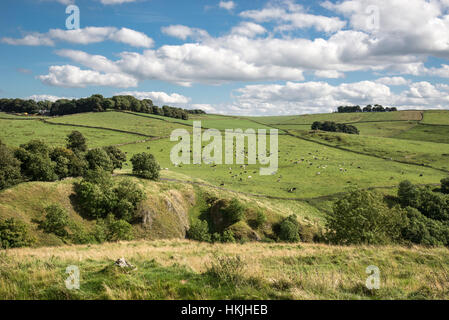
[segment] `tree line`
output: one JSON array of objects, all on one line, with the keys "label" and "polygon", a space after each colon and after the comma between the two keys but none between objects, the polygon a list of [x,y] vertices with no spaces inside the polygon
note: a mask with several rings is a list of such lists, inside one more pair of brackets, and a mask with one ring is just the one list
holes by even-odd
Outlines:
[{"label": "tree line", "polygon": [[311,129],[314,130],[320,130],[330,132],[338,132],[352,134],[359,134],[359,131],[355,126],[346,124],[332,122],[330,121],[318,122],[320,121],[316,121],[312,124]]},{"label": "tree line", "polygon": [[168,106],[166,105],[159,107],[153,104],[152,100],[148,99],[141,100],[129,95],[114,96],[111,98],[105,98],[98,93],[87,98],[73,99],[61,99],[54,102],[46,101],[41,101],[37,102],[33,100],[13,99],[0,98],[0,111],[7,112],[25,113],[32,114],[41,114],[55,116],[87,112],[103,112],[109,110],[120,110],[138,112],[151,114],[180,119],[187,120],[190,114],[205,114],[205,111],[199,109],[191,110]]},{"label": "tree line", "polygon": [[384,107],[381,105],[377,104],[371,105],[370,104],[366,106],[362,108],[362,107],[358,105],[352,106],[340,106],[337,108],[337,112],[340,113],[344,113],[365,112],[390,112],[397,111],[397,107]]}]

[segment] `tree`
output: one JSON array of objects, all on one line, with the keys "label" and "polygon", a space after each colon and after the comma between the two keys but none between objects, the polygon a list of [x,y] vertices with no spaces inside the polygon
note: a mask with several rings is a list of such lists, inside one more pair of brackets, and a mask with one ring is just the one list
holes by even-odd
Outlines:
[{"label": "tree", "polygon": [[126,160],[126,154],[118,148],[114,146],[108,146],[103,148],[106,151],[112,162],[114,170],[115,169],[121,169],[123,165],[123,164]]},{"label": "tree", "polygon": [[413,243],[432,246],[441,245],[449,245],[449,226],[445,225],[441,222],[428,218],[422,214],[416,209],[411,207],[407,207],[407,223],[402,232],[402,237],[407,240]]},{"label": "tree", "polygon": [[301,240],[299,234],[300,229],[298,228],[300,227],[298,222],[297,219],[296,215],[290,215],[281,222],[279,226],[279,231],[278,235],[280,239],[281,240],[289,242],[297,242]]},{"label": "tree", "polygon": [[88,163],[89,169],[94,170],[100,169],[111,172],[113,171],[114,167],[113,163],[107,152],[103,149],[99,148],[95,148],[88,151],[86,155],[86,160]]},{"label": "tree", "polygon": [[45,219],[41,222],[40,227],[47,233],[52,233],[58,236],[62,237],[66,237],[68,234],[66,228],[69,223],[69,218],[67,213],[64,209],[57,205],[51,205],[45,208]]},{"label": "tree", "polygon": [[399,185],[398,191],[398,195],[400,203],[403,207],[407,207],[408,206],[417,208],[419,196],[419,191],[416,186],[414,186],[410,181],[404,180],[406,181],[402,181]]},{"label": "tree", "polygon": [[59,178],[55,172],[55,163],[50,160],[49,153],[49,148],[42,141],[34,140],[22,145],[15,152],[15,156],[21,163],[21,171],[23,176],[29,180],[34,181],[54,181]]},{"label": "tree", "polygon": [[1,190],[19,183],[22,179],[20,167],[20,161],[15,158],[13,151],[0,141],[0,190]]},{"label": "tree", "polygon": [[155,158],[152,154],[146,153],[140,153],[134,155],[131,159],[133,169],[132,173],[140,177],[152,180],[159,180],[159,175],[160,167]]},{"label": "tree", "polygon": [[0,248],[15,248],[27,246],[33,243],[33,239],[29,235],[28,228],[26,224],[13,218],[4,220],[0,220]]},{"label": "tree", "polygon": [[87,151],[87,142],[85,137],[78,131],[73,131],[68,135],[67,140],[67,148],[71,150],[76,153],[79,152],[83,152]]},{"label": "tree", "polygon": [[441,192],[445,194],[449,194],[449,178],[445,178],[441,180]]},{"label": "tree", "polygon": [[397,206],[391,209],[384,203],[381,195],[373,192],[362,190],[354,190],[335,203],[333,207],[333,213],[326,214],[326,226],[329,231],[327,235],[329,242],[337,244],[381,244],[394,242],[400,240],[403,227],[405,212]]},{"label": "tree", "polygon": [[127,179],[119,182],[117,186],[114,190],[115,195],[118,202],[116,204],[113,210],[115,217],[124,220],[128,222],[132,222],[136,219],[135,214],[137,207],[138,203],[145,199],[145,193],[136,183],[129,179]]}]

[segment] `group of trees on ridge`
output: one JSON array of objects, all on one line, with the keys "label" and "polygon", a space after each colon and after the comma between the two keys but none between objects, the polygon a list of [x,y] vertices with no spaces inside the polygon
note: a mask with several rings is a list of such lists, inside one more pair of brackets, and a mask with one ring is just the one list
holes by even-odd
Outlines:
[{"label": "group of trees on ridge", "polygon": [[359,134],[359,131],[355,126],[341,123],[337,123],[329,121],[319,122],[320,121],[316,121],[312,124],[311,129],[314,130],[320,130],[330,132],[338,132],[352,134]]},{"label": "group of trees on ridge", "polygon": [[148,99],[140,100],[130,95],[122,96],[114,96],[111,98],[105,98],[98,93],[87,98],[75,99],[71,100],[67,99],[61,99],[54,102],[46,101],[41,101],[37,102],[33,100],[13,99],[0,98],[0,111],[7,112],[25,113],[32,114],[49,114],[53,116],[72,114],[86,112],[101,112],[109,110],[121,110],[145,113],[187,120],[190,114],[204,114],[205,112],[199,109],[191,110],[168,106],[166,105],[159,107],[153,104],[152,100]]},{"label": "group of trees on ridge", "polygon": [[382,107],[384,106],[377,104],[373,104],[375,105],[368,105],[362,108],[362,107],[358,105],[354,106],[340,106],[337,108],[337,112],[340,113],[344,113],[365,112],[390,112],[397,111],[397,107]]},{"label": "group of trees on ridge", "polygon": [[[53,204],[45,208],[45,219],[39,222],[39,227],[47,233],[52,233],[65,240],[69,240],[75,243],[88,243],[131,239],[133,235],[132,223],[137,222],[137,205],[145,198],[145,194],[138,183],[129,178],[113,180],[112,175],[114,169],[120,169],[127,159],[126,154],[114,146],[88,149],[86,138],[78,131],[73,131],[67,138],[67,143],[65,147],[50,147],[45,142],[38,140],[33,140],[16,148],[11,148],[0,142],[0,190],[10,187],[25,181],[54,181],[68,177],[82,177],[82,181],[74,183],[75,196],[81,215],[88,219],[95,220],[95,231],[87,232],[70,220],[67,211],[58,204]],[[13,218],[0,221],[0,248],[10,248],[30,245],[33,241],[28,236],[28,227],[22,222]],[[132,173],[139,177],[158,181],[160,167],[153,155],[144,152],[133,156],[131,160],[133,168]],[[69,228],[71,233],[67,232]]]}]

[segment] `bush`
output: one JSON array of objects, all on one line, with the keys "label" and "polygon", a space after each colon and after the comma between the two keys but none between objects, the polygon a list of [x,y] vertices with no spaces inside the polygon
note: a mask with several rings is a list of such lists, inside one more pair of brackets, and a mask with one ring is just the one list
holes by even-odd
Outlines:
[{"label": "bush", "polygon": [[222,235],[221,240],[224,243],[234,243],[235,241],[234,232],[231,230],[225,230]]},{"label": "bush", "polygon": [[0,190],[1,190],[19,183],[22,179],[20,167],[20,162],[14,156],[13,151],[0,141]]},{"label": "bush", "polygon": [[400,240],[405,218],[405,213],[397,206],[391,209],[383,202],[382,196],[376,193],[362,190],[355,190],[335,203],[333,207],[333,213],[326,216],[326,226],[328,230],[327,238],[331,242],[337,244],[380,244],[394,242]]},{"label": "bush", "polygon": [[212,261],[207,270],[206,275],[225,285],[231,285],[236,286],[242,283],[244,279],[244,273],[245,265],[240,256],[233,256],[229,257],[225,256],[215,256],[215,261]]},{"label": "bush", "polygon": [[47,233],[52,233],[58,236],[62,237],[66,237],[68,234],[66,228],[69,224],[69,220],[67,212],[64,209],[57,205],[51,205],[45,208],[45,219],[41,222],[40,227]]},{"label": "bush", "polygon": [[227,225],[231,225],[240,221],[245,218],[245,207],[238,199],[234,198],[229,202],[227,206],[222,209],[224,217],[227,223]]},{"label": "bush", "polygon": [[50,160],[50,148],[43,142],[39,140],[33,140],[25,144],[21,145],[15,152],[15,156],[21,163],[21,172],[26,178],[32,181],[54,181],[59,178],[55,172],[56,164]]},{"label": "bush", "polygon": [[427,188],[421,188],[419,194],[419,201],[416,207],[422,214],[429,218],[441,221],[445,221],[449,220],[449,197],[440,193],[433,192]]},{"label": "bush", "polygon": [[67,137],[67,148],[71,150],[76,153],[82,152],[86,152],[87,150],[87,141],[85,137],[78,131],[72,131]]},{"label": "bush", "polygon": [[410,206],[413,207],[417,207],[418,204],[419,192],[418,188],[411,183],[412,182],[405,180],[407,181],[402,181],[399,185],[398,191],[398,195],[401,206],[406,207]]},{"label": "bush", "polygon": [[0,220],[0,247],[5,249],[22,247],[30,245],[34,242],[28,234],[28,228],[26,224],[22,222],[18,221],[13,218],[4,220]]},{"label": "bush", "polygon": [[300,228],[296,215],[290,215],[290,216],[286,218],[280,223],[279,228],[278,236],[280,240],[290,242],[297,242],[301,240],[299,234]]},{"label": "bush", "polygon": [[160,167],[155,158],[152,154],[144,153],[140,153],[134,155],[131,159],[132,164],[133,168],[132,173],[140,177],[152,180],[159,180],[159,175]]},{"label": "bush", "polygon": [[124,162],[126,162],[126,157],[125,153],[121,151],[121,150],[114,146],[107,146],[109,147],[104,147],[105,152],[106,151],[112,162],[114,170],[115,169],[121,169],[123,165]]},{"label": "bush", "polygon": [[120,219],[115,219],[113,215],[108,215],[106,219],[99,219],[96,224],[95,236],[98,242],[104,242],[106,241],[111,242],[123,240],[132,240],[134,237],[132,225],[125,221]]},{"label": "bush", "polygon": [[207,242],[211,242],[212,240],[211,236],[209,232],[209,228],[208,224],[206,220],[197,220],[192,223],[192,224],[190,228],[187,232],[187,237],[190,239],[198,241]]},{"label": "bush", "polygon": [[441,192],[445,194],[449,194],[449,178],[445,178],[441,180]]},{"label": "bush", "polygon": [[88,151],[86,155],[86,159],[88,163],[88,166],[90,170],[96,170],[101,169],[107,171],[112,172],[114,168],[113,163],[110,158],[107,152],[104,150],[100,148],[96,148]]},{"label": "bush", "polygon": [[136,183],[129,179],[120,181],[114,190],[115,195],[118,202],[113,210],[114,213],[117,218],[122,219],[128,222],[132,222],[135,218],[134,213],[136,212],[138,203],[145,199],[145,193]]},{"label": "bush", "polygon": [[449,226],[438,221],[428,218],[422,214],[415,208],[407,207],[407,223],[402,232],[402,236],[404,239],[413,243],[432,246],[441,245],[449,245]]}]

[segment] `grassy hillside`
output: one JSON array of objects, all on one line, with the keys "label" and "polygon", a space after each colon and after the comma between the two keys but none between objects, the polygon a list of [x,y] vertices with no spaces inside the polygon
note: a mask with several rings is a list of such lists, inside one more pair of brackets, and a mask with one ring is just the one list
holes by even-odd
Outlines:
[{"label": "grassy hillside", "polygon": [[[449,249],[406,248],[391,246],[382,247],[354,246],[341,247],[312,244],[264,244],[260,243],[234,244],[206,244],[180,240],[167,241],[144,241],[82,246],[64,246],[56,248],[22,249],[9,250],[0,254],[0,299],[449,299],[449,290],[446,284],[449,280]],[[80,290],[67,290],[63,281],[69,276],[64,272],[69,265],[76,265],[80,271]],[[370,265],[376,265],[380,271],[380,289],[371,291],[365,288],[367,276],[365,269]],[[113,265],[116,260],[123,257],[137,268],[123,270]],[[234,257],[239,256],[241,262]]]}]

